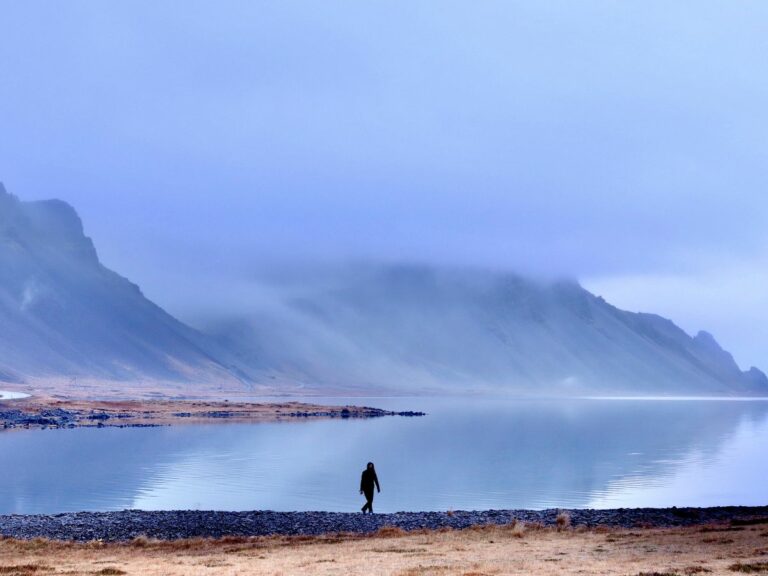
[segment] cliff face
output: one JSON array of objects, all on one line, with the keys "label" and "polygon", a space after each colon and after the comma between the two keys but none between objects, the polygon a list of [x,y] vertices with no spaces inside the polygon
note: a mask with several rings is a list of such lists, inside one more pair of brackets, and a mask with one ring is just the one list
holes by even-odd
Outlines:
[{"label": "cliff face", "polygon": [[81,221],[73,208],[62,201],[22,202],[0,187],[0,376],[6,380],[20,380],[27,376],[88,376],[121,380],[152,378],[188,381],[216,378],[231,379],[232,375],[206,348],[207,340],[166,313],[143,296],[138,287],[101,265],[92,241],[84,235]]}]

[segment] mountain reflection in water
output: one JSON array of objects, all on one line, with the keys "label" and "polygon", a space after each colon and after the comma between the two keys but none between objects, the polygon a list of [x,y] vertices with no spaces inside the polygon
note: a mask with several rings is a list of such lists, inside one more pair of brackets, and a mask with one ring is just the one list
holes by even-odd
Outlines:
[{"label": "mountain reflection in water", "polygon": [[362,504],[358,491],[359,475],[367,461],[374,461],[383,487],[374,504],[376,511],[572,507],[689,506],[766,504],[768,465],[761,452],[768,443],[768,401],[686,400],[532,400],[489,398],[338,398],[318,400],[327,403],[353,403],[393,409],[427,411],[428,417],[242,425],[198,425],[142,429],[88,429],[11,431],[0,434],[0,456],[6,472],[0,477],[0,513],[36,513],[82,510],[146,509],[307,510],[357,511]]}]

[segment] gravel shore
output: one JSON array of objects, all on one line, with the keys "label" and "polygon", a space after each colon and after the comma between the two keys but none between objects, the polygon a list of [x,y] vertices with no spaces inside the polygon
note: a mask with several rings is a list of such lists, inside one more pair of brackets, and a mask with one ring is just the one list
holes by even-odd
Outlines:
[{"label": "gravel shore", "polygon": [[[316,535],[341,532],[360,533],[374,532],[387,525],[407,530],[448,528],[459,529],[481,524],[507,524],[515,520],[546,525],[554,525],[560,510],[497,510],[441,512],[407,512],[367,515],[356,513],[251,511],[242,512],[200,511],[152,511],[130,510],[115,512],[83,512],[48,515],[0,515],[0,536],[27,539],[40,537],[58,540],[86,541],[90,540],[125,541],[140,536],[164,540],[205,537],[284,535]],[[648,527],[665,527],[728,522],[736,523],[768,518],[768,506],[759,507],[653,508],[596,510],[586,509],[567,510],[573,526]]]}]

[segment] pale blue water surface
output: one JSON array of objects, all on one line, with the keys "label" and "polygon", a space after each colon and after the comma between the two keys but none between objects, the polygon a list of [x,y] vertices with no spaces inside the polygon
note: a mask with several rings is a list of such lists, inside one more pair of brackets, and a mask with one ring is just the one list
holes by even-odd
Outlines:
[{"label": "pale blue water surface", "polygon": [[28,394],[20,392],[0,390],[0,400],[12,400],[25,398],[30,396]]},{"label": "pale blue water surface", "polygon": [[418,398],[311,399],[328,404],[354,403],[399,410],[424,410],[429,416],[417,418],[390,417],[366,420],[332,420],[261,424],[217,424],[151,428],[0,431],[0,513],[44,513],[80,510],[150,509],[293,510],[357,511],[363,502],[358,493],[359,476],[367,460],[375,461],[383,489],[374,502],[376,511],[514,508],[745,505],[768,504],[768,401],[595,399],[563,400],[526,400],[506,398]]}]

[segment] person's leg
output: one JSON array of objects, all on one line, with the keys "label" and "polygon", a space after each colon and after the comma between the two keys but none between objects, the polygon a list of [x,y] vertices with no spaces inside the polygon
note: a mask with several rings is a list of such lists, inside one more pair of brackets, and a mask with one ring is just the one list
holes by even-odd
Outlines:
[{"label": "person's leg", "polygon": [[372,502],[373,504],[374,493],[372,489],[370,492],[366,491],[365,493],[366,501],[367,499],[366,506],[367,508],[370,513],[373,513]]}]

